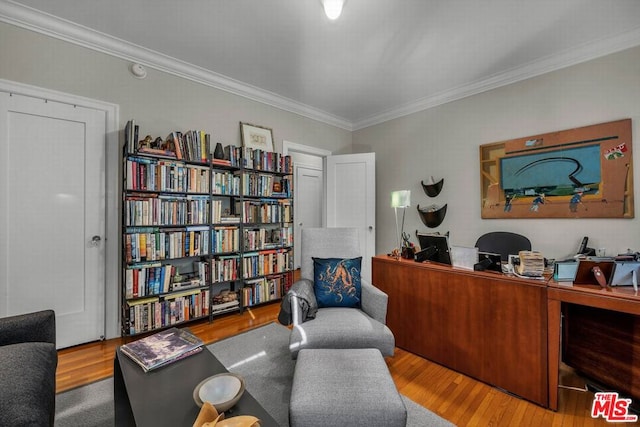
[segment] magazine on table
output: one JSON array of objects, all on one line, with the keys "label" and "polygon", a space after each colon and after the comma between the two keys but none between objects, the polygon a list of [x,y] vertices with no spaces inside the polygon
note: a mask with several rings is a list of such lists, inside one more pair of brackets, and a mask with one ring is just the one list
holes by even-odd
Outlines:
[{"label": "magazine on table", "polygon": [[135,362],[142,367],[145,372],[158,368],[197,353],[203,349],[203,341],[185,329],[181,329],[174,327],[124,345],[120,347],[121,351]]}]

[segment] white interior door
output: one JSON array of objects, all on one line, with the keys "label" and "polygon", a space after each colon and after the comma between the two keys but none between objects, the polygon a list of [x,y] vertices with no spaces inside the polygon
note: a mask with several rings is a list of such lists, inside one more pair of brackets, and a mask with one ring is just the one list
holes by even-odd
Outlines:
[{"label": "white interior door", "polygon": [[[294,196],[294,236],[301,236],[301,229],[304,227],[322,227],[322,222],[324,178],[322,169],[318,169],[305,166],[296,166],[294,162],[295,173]],[[300,258],[300,249],[299,245],[300,239],[294,239],[294,259],[295,269],[300,268],[301,263]]]},{"label": "white interior door", "polygon": [[362,264],[362,278],[370,282],[371,278],[371,259],[375,254],[375,153],[354,154],[330,156],[326,157],[327,212],[327,227],[356,227],[359,231],[361,252],[363,257]]},{"label": "white interior door", "polygon": [[105,112],[71,105],[3,92],[0,97],[0,237],[0,317],[51,308],[56,312],[57,343],[59,348],[99,339],[104,335],[105,325],[104,299],[105,173]]}]

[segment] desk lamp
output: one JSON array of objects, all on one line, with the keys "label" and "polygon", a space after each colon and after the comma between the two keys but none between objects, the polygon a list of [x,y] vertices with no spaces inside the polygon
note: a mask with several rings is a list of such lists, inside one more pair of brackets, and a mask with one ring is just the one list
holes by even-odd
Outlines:
[{"label": "desk lamp", "polygon": [[[395,254],[398,259],[400,256],[401,250],[402,250],[400,241],[403,233],[406,208],[410,206],[410,190],[402,190],[398,191],[393,191],[391,194],[391,207],[394,208],[396,225],[396,232],[397,246]],[[398,210],[399,208],[403,209],[402,216],[402,225],[399,230],[398,217]]]}]

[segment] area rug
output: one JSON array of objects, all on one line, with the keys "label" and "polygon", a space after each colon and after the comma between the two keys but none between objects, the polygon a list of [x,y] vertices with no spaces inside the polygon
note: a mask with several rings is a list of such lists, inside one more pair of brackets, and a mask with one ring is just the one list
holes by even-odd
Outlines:
[{"label": "area rug", "polygon": [[[209,345],[208,348],[230,371],[241,375],[245,378],[246,388],[274,419],[283,427],[288,427],[288,409],[295,362],[291,357],[289,350],[289,329],[277,323],[272,323],[220,341]],[[407,427],[444,426],[454,425],[406,397],[402,396],[408,413]]]},{"label": "area rug", "polygon": [[[288,348],[289,338],[289,329],[276,323],[272,323],[211,344],[207,348],[232,372],[238,373],[245,378],[246,388],[282,427],[288,427],[288,408],[295,361],[291,359]],[[88,427],[114,427],[113,379],[110,378],[56,395],[56,427],[73,427],[82,425]],[[408,414],[407,427],[436,426],[452,426],[452,424],[402,395]]]}]

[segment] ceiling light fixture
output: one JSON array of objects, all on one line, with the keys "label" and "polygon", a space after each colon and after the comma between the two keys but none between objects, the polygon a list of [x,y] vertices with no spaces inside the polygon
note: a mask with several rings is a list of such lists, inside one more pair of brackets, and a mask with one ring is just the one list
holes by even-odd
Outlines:
[{"label": "ceiling light fixture", "polygon": [[323,5],[326,16],[330,19],[333,20],[337,19],[341,14],[344,2],[344,0],[322,0]]}]

